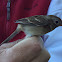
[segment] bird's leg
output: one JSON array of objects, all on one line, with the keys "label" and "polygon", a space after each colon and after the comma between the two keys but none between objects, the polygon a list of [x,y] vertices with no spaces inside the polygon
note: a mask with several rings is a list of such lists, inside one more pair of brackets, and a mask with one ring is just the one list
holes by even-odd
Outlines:
[{"label": "bird's leg", "polygon": [[12,38],[16,36],[16,34],[18,34],[21,30],[21,25],[19,23],[15,31],[7,38],[0,44],[0,46],[4,43],[5,43],[9,42]]},{"label": "bird's leg", "polygon": [[45,48],[44,47],[44,43],[42,37],[39,37],[39,40],[41,47]]},{"label": "bird's leg", "polygon": [[28,38],[33,36],[30,34],[26,35],[25,38]]}]

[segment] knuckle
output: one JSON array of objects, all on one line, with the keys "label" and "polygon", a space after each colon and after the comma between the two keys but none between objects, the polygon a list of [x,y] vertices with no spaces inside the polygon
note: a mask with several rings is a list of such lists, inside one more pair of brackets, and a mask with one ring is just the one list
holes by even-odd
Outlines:
[{"label": "knuckle", "polygon": [[39,52],[41,51],[41,47],[39,43],[35,43],[33,47],[33,50]]}]

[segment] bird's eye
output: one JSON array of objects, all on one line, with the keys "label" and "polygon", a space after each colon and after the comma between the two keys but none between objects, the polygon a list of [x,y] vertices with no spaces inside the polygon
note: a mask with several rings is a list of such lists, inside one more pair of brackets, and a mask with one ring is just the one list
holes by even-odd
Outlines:
[{"label": "bird's eye", "polygon": [[55,24],[58,24],[60,22],[56,21],[55,20]]}]

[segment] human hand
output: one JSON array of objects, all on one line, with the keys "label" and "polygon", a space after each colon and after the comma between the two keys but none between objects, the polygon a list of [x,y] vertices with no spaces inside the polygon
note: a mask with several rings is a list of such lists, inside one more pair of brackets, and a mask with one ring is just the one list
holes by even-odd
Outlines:
[{"label": "human hand", "polygon": [[[29,62],[32,61],[32,59],[35,59],[35,57],[37,57],[40,54],[41,48],[38,42],[37,42],[38,40],[35,37],[33,37],[23,40],[22,41],[21,40],[18,40],[14,42],[11,42],[11,43],[6,43],[0,46],[0,62]],[[21,41],[21,42],[20,42]]]},{"label": "human hand", "polygon": [[[0,46],[0,62],[48,62],[49,57],[50,58],[50,55],[48,54],[48,52],[45,51],[45,49],[41,49],[40,45],[37,38],[36,37],[33,37],[23,40],[22,41],[21,40],[18,40],[14,42],[11,42],[11,43],[7,43]],[[45,55],[46,52],[46,55]],[[20,41],[21,41],[21,42]]]}]

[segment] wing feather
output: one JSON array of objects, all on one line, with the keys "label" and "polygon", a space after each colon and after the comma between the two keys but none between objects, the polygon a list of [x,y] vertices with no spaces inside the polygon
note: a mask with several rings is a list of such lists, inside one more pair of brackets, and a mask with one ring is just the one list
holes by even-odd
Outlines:
[{"label": "wing feather", "polygon": [[33,16],[24,18],[18,20],[17,19],[15,23],[20,23],[21,24],[28,25],[41,26],[49,24],[48,23],[48,19],[45,18],[44,15],[35,15],[37,16]]}]

